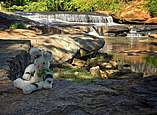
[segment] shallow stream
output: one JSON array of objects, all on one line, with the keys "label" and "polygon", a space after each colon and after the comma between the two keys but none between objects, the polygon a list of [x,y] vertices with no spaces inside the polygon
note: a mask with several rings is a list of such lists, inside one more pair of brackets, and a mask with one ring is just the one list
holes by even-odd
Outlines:
[{"label": "shallow stream", "polygon": [[125,64],[130,65],[132,71],[139,72],[143,72],[144,74],[144,76],[152,75],[157,73],[157,45],[151,44],[154,42],[147,42],[150,41],[150,38],[141,38],[135,37],[137,38],[118,37],[108,37],[110,38],[105,38],[105,40],[106,42],[104,47],[103,50],[104,51],[108,53],[113,54],[114,60],[118,61],[120,65],[124,65]]}]

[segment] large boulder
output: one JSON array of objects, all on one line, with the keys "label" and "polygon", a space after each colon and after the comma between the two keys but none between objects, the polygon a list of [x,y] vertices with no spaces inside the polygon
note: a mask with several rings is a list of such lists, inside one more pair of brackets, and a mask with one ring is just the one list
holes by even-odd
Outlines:
[{"label": "large boulder", "polygon": [[52,52],[54,56],[54,60],[57,62],[61,63],[67,61],[71,59],[75,56],[75,57],[79,57],[83,56],[96,52],[101,48],[104,46],[104,39],[94,37],[90,36],[78,35],[62,34],[63,35],[57,34],[49,36],[42,36],[38,38],[34,39],[35,40],[31,39],[35,42],[34,43],[32,42],[35,47],[40,47],[45,48],[51,51],[53,51]]},{"label": "large boulder", "polygon": [[103,47],[105,43],[104,38],[101,38],[87,35],[81,34],[83,35],[73,34],[75,35],[67,34],[62,34],[46,35],[42,35],[32,30],[22,29],[14,29],[16,30],[1,31],[0,34],[0,39],[11,39],[18,40],[16,39],[30,40],[33,47],[44,48],[49,50],[52,51],[52,52],[54,56],[54,60],[57,62],[62,63],[71,59],[75,56],[78,57],[90,54],[96,52],[101,48]]},{"label": "large boulder", "polygon": [[[90,36],[82,35],[74,35],[64,34],[60,35],[56,34],[50,37],[44,40],[46,41],[39,45],[45,48],[46,48],[52,52],[54,56],[54,60],[60,63],[67,61],[73,58],[74,57],[79,57],[83,56],[96,52],[105,45],[103,44],[105,43],[103,38],[98,38]],[[83,50],[86,53],[82,53]]]},{"label": "large boulder", "polygon": [[143,8],[140,7],[143,6],[145,4],[143,0],[139,0],[141,1],[133,1],[129,3],[131,4],[126,5],[122,12],[121,11],[120,18],[129,22],[139,22],[139,23],[148,19],[149,17],[150,19],[150,16],[148,12],[148,11]]}]

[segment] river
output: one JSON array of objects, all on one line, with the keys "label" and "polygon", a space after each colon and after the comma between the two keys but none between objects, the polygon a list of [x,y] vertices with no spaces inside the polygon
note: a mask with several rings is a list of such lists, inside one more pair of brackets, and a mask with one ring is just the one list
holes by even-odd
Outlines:
[{"label": "river", "polygon": [[150,38],[136,38],[118,37],[107,37],[109,38],[105,38],[105,45],[103,49],[106,53],[114,54],[113,55],[113,59],[117,61],[120,65],[126,65],[124,64],[130,65],[132,71],[137,72],[143,72],[145,77],[149,75],[152,75],[157,73],[157,46],[154,45],[146,41],[150,41]]}]

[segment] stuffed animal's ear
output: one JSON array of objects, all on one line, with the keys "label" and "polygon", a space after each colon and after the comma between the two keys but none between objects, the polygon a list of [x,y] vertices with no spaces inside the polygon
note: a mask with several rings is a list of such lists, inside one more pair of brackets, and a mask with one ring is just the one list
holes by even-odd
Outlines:
[{"label": "stuffed animal's ear", "polygon": [[33,56],[31,55],[41,54],[42,52],[40,49],[36,48],[31,48],[29,52],[30,55]]},{"label": "stuffed animal's ear", "polygon": [[40,49],[36,48],[31,48],[29,52],[29,53],[33,59],[42,55],[42,51]]},{"label": "stuffed animal's ear", "polygon": [[52,53],[49,51],[45,51],[43,54],[45,60],[48,61],[52,61],[53,57]]}]

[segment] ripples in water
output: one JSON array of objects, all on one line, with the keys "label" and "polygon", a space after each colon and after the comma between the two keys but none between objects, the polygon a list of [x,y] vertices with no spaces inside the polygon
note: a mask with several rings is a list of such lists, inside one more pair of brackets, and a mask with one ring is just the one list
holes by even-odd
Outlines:
[{"label": "ripples in water", "polygon": [[114,60],[118,61],[120,65],[128,64],[132,66],[131,67],[132,71],[139,72],[143,72],[144,74],[144,76],[150,75],[157,74],[157,45],[153,45],[148,42],[150,38],[133,38],[117,37],[113,38],[114,37],[110,38],[106,38],[105,40],[106,42],[104,48],[103,48],[105,52],[113,54]]}]

